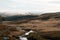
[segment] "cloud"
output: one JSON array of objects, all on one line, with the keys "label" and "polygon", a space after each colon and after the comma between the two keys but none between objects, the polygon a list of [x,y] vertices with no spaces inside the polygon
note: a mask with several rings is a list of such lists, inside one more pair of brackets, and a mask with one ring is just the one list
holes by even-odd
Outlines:
[{"label": "cloud", "polygon": [[[60,3],[59,3],[60,1],[56,0],[0,0],[0,11],[4,12],[2,11],[6,12],[5,11],[7,12],[12,11],[10,12],[15,12],[28,11],[36,11],[40,12],[41,11],[46,12],[55,11],[59,11],[60,9]],[[58,4],[56,4],[57,2]]]},{"label": "cloud", "polygon": [[60,0],[54,0],[50,1],[50,3],[59,4],[60,4]]}]

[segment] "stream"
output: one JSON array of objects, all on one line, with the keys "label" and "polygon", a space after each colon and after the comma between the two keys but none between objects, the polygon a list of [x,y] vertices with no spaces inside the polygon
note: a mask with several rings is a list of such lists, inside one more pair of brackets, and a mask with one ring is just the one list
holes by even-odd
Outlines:
[{"label": "stream", "polygon": [[19,39],[22,40],[28,40],[27,37],[25,37],[19,36]]},{"label": "stream", "polygon": [[[22,40],[28,40],[27,37],[19,36],[19,39]],[[26,35],[24,36],[28,35],[32,32],[35,32],[31,30],[23,35]]]},{"label": "stream", "polygon": [[[22,36],[18,36],[19,39],[17,40],[28,40],[27,37],[24,36],[28,36],[30,33],[35,32],[31,30],[27,32],[23,35]],[[7,36],[3,37],[3,40],[9,40],[9,37],[5,37]]]}]

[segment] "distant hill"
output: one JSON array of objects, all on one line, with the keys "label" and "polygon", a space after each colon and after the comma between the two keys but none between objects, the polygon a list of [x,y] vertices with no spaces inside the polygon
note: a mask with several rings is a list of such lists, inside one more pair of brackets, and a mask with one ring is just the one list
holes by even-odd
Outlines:
[{"label": "distant hill", "polygon": [[21,16],[12,16],[4,17],[6,21],[15,21],[22,20],[29,19],[33,19],[37,17],[36,15],[22,15],[24,16],[19,15]]},{"label": "distant hill", "polygon": [[55,12],[57,13],[45,13],[41,15],[19,15],[7,16],[3,18],[5,21],[15,21],[22,20],[33,19],[46,20],[51,19],[49,18],[53,18],[60,19],[60,12]]},{"label": "distant hill", "polygon": [[39,15],[38,19],[41,19],[43,21],[44,20],[53,19],[51,18],[56,19],[60,19],[60,12],[55,12],[57,13],[45,13],[41,15]]}]

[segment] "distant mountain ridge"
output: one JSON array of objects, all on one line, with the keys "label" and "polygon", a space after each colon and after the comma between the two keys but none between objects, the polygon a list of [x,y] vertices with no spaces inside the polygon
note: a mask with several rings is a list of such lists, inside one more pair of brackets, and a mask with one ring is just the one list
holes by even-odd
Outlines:
[{"label": "distant mountain ridge", "polygon": [[0,12],[0,15],[4,17],[9,16],[21,15],[30,15],[32,14],[28,12],[18,13],[8,13]]},{"label": "distant mountain ridge", "polygon": [[15,21],[22,20],[29,19],[33,19],[37,17],[36,15],[25,15],[21,16],[12,16],[4,17],[6,21]]},{"label": "distant mountain ridge", "polygon": [[[51,18],[56,18],[60,19],[60,12],[55,12],[57,13],[47,13],[40,15],[31,15],[33,14],[27,15],[19,15],[7,16],[3,17],[5,16],[2,16],[2,19],[4,19],[4,21],[14,21],[23,20],[27,19],[25,20],[30,19],[36,19],[43,20],[47,20]],[[2,13],[1,15],[3,15]]]}]

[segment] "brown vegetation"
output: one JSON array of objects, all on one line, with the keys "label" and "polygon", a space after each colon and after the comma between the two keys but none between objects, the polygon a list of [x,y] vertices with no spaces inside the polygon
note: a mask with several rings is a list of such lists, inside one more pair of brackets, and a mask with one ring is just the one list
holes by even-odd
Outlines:
[{"label": "brown vegetation", "polygon": [[4,24],[4,20],[2,24],[0,24],[0,38],[3,39],[1,37],[5,36],[9,36],[11,40],[15,40],[17,38],[12,37],[15,36],[22,35],[29,30],[32,30],[36,32],[32,33],[28,36],[27,35],[28,40],[31,36],[32,37],[36,40],[60,40],[60,13],[59,12],[57,13],[47,13],[40,15],[39,14],[36,18],[32,19],[28,19],[27,21],[27,19],[22,21],[18,21],[12,22],[14,21],[8,22],[6,20]]}]

